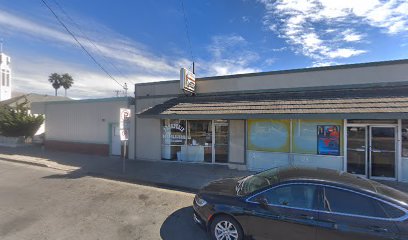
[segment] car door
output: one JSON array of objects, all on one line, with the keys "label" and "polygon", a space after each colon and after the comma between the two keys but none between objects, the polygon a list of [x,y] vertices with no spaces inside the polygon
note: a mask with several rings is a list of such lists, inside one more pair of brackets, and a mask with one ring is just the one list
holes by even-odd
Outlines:
[{"label": "car door", "polygon": [[319,226],[317,232],[317,240],[345,240],[375,240],[398,239],[398,230],[394,222],[388,216],[384,210],[385,203],[368,195],[346,189],[328,186],[323,188],[323,194],[324,210],[319,212]]},{"label": "car door", "polygon": [[293,240],[315,240],[316,229],[315,226],[318,216],[316,210],[318,203],[318,198],[319,186],[308,184],[288,184],[275,187],[253,197],[250,201],[251,207],[249,223],[250,227],[249,234],[253,239],[262,240],[278,239]]}]

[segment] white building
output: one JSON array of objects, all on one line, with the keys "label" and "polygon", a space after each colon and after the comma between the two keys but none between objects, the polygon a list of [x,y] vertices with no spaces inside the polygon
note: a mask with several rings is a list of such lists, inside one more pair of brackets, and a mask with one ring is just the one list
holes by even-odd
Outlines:
[{"label": "white building", "polygon": [[[34,102],[31,105],[31,110],[33,114],[45,114],[45,139],[44,144],[46,149],[51,149],[55,150],[107,156],[110,155],[121,155],[121,146],[119,126],[119,118],[120,108],[131,108],[133,112],[134,99],[129,97],[119,97],[115,98],[90,99],[66,101]],[[128,150],[129,156],[134,156],[133,150],[134,142],[134,134],[129,135],[129,146]],[[134,133],[133,122],[131,125],[131,133]]]},{"label": "white building", "polygon": [[11,98],[11,89],[12,85],[11,78],[10,59],[11,58],[3,53],[0,53],[0,101],[7,100]]}]

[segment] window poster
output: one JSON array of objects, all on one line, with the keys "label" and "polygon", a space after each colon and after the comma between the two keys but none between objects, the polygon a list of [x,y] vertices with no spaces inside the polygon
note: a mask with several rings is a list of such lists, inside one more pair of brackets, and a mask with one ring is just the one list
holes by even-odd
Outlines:
[{"label": "window poster", "polygon": [[317,153],[320,155],[330,155],[339,156],[340,154],[340,126],[338,125],[318,125],[317,128]]}]

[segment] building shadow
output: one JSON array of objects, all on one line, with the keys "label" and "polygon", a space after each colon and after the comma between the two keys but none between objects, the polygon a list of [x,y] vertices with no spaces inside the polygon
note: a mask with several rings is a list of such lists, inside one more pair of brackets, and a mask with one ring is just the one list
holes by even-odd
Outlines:
[{"label": "building shadow", "polygon": [[190,207],[181,208],[171,214],[167,218],[163,223],[161,227],[160,232],[161,239],[166,240],[208,240],[209,238],[208,234],[199,226],[195,223],[192,217],[193,213],[193,209],[191,205]]}]

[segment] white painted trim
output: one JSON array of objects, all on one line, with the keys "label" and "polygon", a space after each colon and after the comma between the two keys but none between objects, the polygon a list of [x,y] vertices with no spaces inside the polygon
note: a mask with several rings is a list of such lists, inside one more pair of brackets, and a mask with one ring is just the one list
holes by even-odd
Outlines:
[{"label": "white painted trim", "polygon": [[344,119],[343,122],[343,171],[346,172],[347,172],[347,140],[347,119]]},{"label": "white painted trim", "polygon": [[397,156],[396,158],[397,162],[397,173],[396,171],[397,176],[396,177],[398,181],[402,181],[402,120],[400,119],[398,119],[397,136],[397,150],[396,148]]}]

